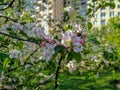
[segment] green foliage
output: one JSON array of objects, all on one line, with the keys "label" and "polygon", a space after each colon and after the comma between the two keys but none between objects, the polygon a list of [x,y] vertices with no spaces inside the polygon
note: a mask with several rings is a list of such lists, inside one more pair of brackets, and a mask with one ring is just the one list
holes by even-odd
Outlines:
[{"label": "green foliage", "polygon": [[4,1],[5,0],[0,0],[0,3],[3,3]]},{"label": "green foliage", "polygon": [[68,53],[67,58],[66,60],[68,61],[75,60],[78,62],[81,62],[82,58],[82,57],[81,53],[76,53],[72,50]]},{"label": "green foliage", "polygon": [[96,36],[95,35],[91,35],[89,39],[88,38],[88,42],[92,42],[93,44],[100,45],[100,42],[98,41]]},{"label": "green foliage", "polygon": [[[100,31],[97,27],[97,29],[92,30],[92,25],[89,21],[89,20],[94,14],[98,9],[109,6],[112,8],[115,8],[115,4],[113,2],[109,3],[104,0],[100,0],[99,1],[98,6],[97,6],[90,4],[90,8],[88,9],[86,14],[88,17],[88,21],[80,16],[79,16],[75,13],[77,15],[74,15],[85,22],[85,28],[83,25],[84,29],[88,28],[87,29],[88,37],[84,46],[84,50],[81,52],[77,53],[72,50],[71,47],[65,47],[61,45],[58,45],[54,48],[55,52],[51,60],[47,62],[43,60],[41,60],[42,54],[41,55],[42,50],[36,48],[41,48],[41,42],[44,41],[37,37],[31,36],[30,36],[24,32],[26,29],[22,31],[23,30],[16,29],[12,29],[10,25],[14,22],[22,24],[24,26],[25,23],[34,23],[34,19],[30,17],[33,13],[33,12],[25,10],[24,9],[22,5],[23,4],[18,5],[20,0],[16,0],[13,6],[4,11],[4,15],[5,15],[16,20],[11,21],[11,19],[1,19],[1,23],[0,27],[4,26],[5,25],[9,25],[9,26],[5,32],[9,35],[5,36],[6,35],[0,35],[0,75],[0,79],[2,82],[0,82],[0,88],[4,88],[6,85],[10,87],[11,86],[17,87],[17,89],[24,90],[25,86],[28,90],[30,89],[34,89],[33,90],[37,87],[41,90],[43,88],[48,88],[40,85],[38,84],[48,79],[51,74],[56,74],[56,69],[60,68],[60,70],[58,70],[58,74],[62,72],[63,78],[60,77],[60,83],[62,82],[61,86],[59,88],[62,86],[67,83],[71,84],[70,85],[70,89],[71,89],[71,85],[75,83],[76,85],[78,85],[73,87],[74,90],[82,88],[78,86],[84,84],[81,82],[89,82],[89,80],[94,82],[93,84],[86,85],[84,89],[88,88],[89,87],[93,90],[101,86],[100,81],[98,87],[91,86],[95,84],[97,78],[96,73],[96,72],[105,70],[103,69],[110,70],[115,70],[120,67],[118,63],[117,65],[115,64],[119,62],[120,56],[120,40],[119,42],[120,32],[120,19],[119,17],[111,19],[108,24],[109,28],[106,26],[102,27]],[[82,78],[78,77],[76,77],[81,79],[76,84],[74,80],[69,82],[67,79],[70,79],[67,74],[67,78],[64,84],[63,81],[64,79],[64,75],[63,73],[68,74],[68,69],[66,64],[73,60],[77,60],[77,68],[76,73],[81,73],[77,71],[82,71],[87,72],[87,75],[83,75]],[[59,23],[63,25],[56,25],[54,26],[58,29],[65,29],[62,31],[72,30],[74,29],[72,25],[70,25],[71,21],[69,20],[75,17],[70,16],[68,12],[64,12],[64,19],[62,23]],[[12,50],[16,49],[20,51],[22,55],[18,55],[19,58],[9,58],[10,50]],[[109,61],[109,65],[107,66],[104,60]],[[69,85],[62,87],[62,90],[69,86]],[[4,0],[0,0],[0,4],[4,2]],[[60,59],[62,60],[61,66],[59,63]],[[70,68],[74,66],[73,62],[70,67]],[[22,40],[18,38],[22,38],[23,42],[19,40]],[[95,58],[93,57],[91,59],[91,56],[96,56]],[[51,83],[49,83],[51,88],[52,87]],[[99,0],[97,0],[92,0],[94,2]],[[55,40],[59,38],[56,36]],[[6,78],[1,79],[2,76]],[[88,72],[88,71],[94,71],[89,73]],[[45,3],[48,0],[44,0]],[[72,19],[74,20],[72,21],[78,21],[76,20]],[[62,59],[60,57],[61,54],[62,58]],[[54,80],[53,81],[51,80],[52,84]],[[63,26],[63,28],[61,27],[59,26]],[[31,31],[30,29],[28,32]],[[80,76],[80,74],[77,75]],[[85,20],[87,21],[86,23]],[[32,43],[37,43],[35,44]],[[95,73],[93,72],[96,71]],[[45,83],[46,84],[49,82]]]},{"label": "green foliage", "polygon": [[104,7],[105,5],[105,7],[108,6],[110,6],[113,10],[115,7],[115,3],[113,2],[109,2],[111,3],[105,3]]},{"label": "green foliage", "polygon": [[88,15],[92,13],[93,9],[92,8],[88,8],[90,9],[87,9],[87,11],[86,15]]},{"label": "green foliage", "polygon": [[104,48],[103,53],[103,57],[108,60],[112,60],[116,62],[118,59],[118,53],[116,49],[111,47],[112,48],[110,48],[106,50]]},{"label": "green foliage", "polygon": [[65,49],[65,47],[61,45],[55,47],[55,52],[60,53],[58,52],[63,52]]},{"label": "green foliage", "polygon": [[92,23],[88,22],[87,23],[88,30],[90,30],[92,27]]}]

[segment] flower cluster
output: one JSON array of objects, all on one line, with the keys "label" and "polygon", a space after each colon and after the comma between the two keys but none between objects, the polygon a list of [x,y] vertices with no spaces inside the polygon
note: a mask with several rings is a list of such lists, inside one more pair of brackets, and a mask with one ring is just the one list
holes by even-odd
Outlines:
[{"label": "flower cluster", "polygon": [[[48,24],[50,18],[49,16],[49,12],[47,10],[51,11],[52,10],[48,8],[51,7],[52,9],[52,1],[50,0],[46,3],[43,2],[39,0],[36,2],[36,9],[35,7],[36,13],[36,17],[35,15],[36,20],[36,24],[33,28],[32,31],[36,37],[42,38],[42,44],[41,42],[43,52],[42,53],[42,59],[46,60],[47,63],[52,57],[55,52],[55,50],[54,50],[57,45],[61,45],[66,48],[72,48],[76,53],[80,53],[83,49],[85,42],[86,33],[82,30],[81,29],[80,25],[75,23],[71,24],[68,25],[67,28],[69,25],[73,27],[74,28],[69,29],[69,28],[63,31],[62,28],[58,27],[52,28],[54,27],[50,28],[52,27]],[[44,7],[47,9],[43,11],[40,9],[42,8]],[[72,10],[70,6],[69,8],[64,9],[66,10]],[[57,22],[55,23],[54,24],[55,27]]]},{"label": "flower cluster", "polygon": [[18,30],[16,29],[23,30],[24,29],[23,25],[22,25],[19,23],[12,23],[14,22],[10,23],[6,25],[4,25],[1,29],[2,32],[6,32],[6,30],[10,29],[10,28],[14,30]]},{"label": "flower cluster", "polygon": [[71,73],[74,72],[77,68],[77,62],[74,60],[70,61],[67,65],[68,68],[70,73],[71,71]]},{"label": "flower cluster", "polygon": [[82,51],[83,49],[83,47],[85,43],[85,39],[86,35],[84,31],[81,30],[79,25],[78,24],[77,29],[75,27],[73,30],[69,30],[63,33],[62,36],[62,40],[61,41],[62,45],[64,45],[66,47],[73,47],[74,52],[78,52],[77,53]]},{"label": "flower cluster", "polygon": [[42,59],[46,60],[47,63],[52,57],[55,52],[54,47],[55,49],[55,46],[53,42],[52,44],[52,40],[48,38],[47,39],[43,39],[45,40],[41,43],[41,45],[43,48]]}]

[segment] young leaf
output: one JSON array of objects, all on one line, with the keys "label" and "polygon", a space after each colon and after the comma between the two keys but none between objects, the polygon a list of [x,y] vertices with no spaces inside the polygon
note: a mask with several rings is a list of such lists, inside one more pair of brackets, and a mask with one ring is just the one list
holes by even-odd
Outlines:
[{"label": "young leaf", "polygon": [[4,71],[5,70],[7,66],[10,61],[9,62],[9,58],[7,58],[4,60],[3,67]]},{"label": "young leaf", "polygon": [[86,15],[89,15],[93,10],[90,8],[89,8],[86,13]]},{"label": "young leaf", "polygon": [[92,27],[92,23],[88,22],[87,25],[88,29],[91,29]]}]

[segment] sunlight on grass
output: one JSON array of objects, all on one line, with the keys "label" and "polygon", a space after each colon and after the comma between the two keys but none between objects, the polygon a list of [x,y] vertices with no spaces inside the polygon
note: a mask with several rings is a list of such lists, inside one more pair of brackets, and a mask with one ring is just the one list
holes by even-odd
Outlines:
[{"label": "sunlight on grass", "polygon": [[[103,72],[103,73],[101,72],[99,76],[100,77],[95,77],[89,78],[91,77],[90,75],[87,79],[85,78],[89,76],[86,75],[90,72],[88,72],[82,75],[74,74],[75,75],[71,74],[61,74],[59,78],[59,86],[57,90],[120,90],[118,89],[112,85],[111,86],[110,81],[118,79],[116,80],[120,80],[120,75],[119,75],[120,73],[119,72],[115,73],[109,72]],[[42,90],[53,90],[54,82],[50,82],[52,83],[47,84],[47,86],[42,88]]]}]

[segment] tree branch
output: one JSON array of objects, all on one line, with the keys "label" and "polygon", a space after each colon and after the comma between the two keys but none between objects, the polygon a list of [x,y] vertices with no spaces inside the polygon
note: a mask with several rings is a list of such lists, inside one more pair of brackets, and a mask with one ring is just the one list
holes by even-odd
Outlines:
[{"label": "tree branch", "polygon": [[4,18],[8,20],[10,20],[16,23],[25,24],[27,22],[18,22],[18,20],[16,19],[14,19],[10,17],[0,14],[0,17]]},{"label": "tree branch", "polygon": [[56,73],[55,78],[55,84],[54,88],[55,90],[58,86],[58,78],[60,67],[63,57],[61,54],[61,56],[57,66],[56,72],[55,75]]},{"label": "tree branch", "polygon": [[29,40],[21,38],[8,34],[1,32],[0,33],[2,35],[7,36],[12,38],[15,39],[22,41],[30,42],[33,43],[38,44],[38,43],[32,40]]},{"label": "tree branch", "polygon": [[12,21],[17,22],[17,20],[15,19],[13,19],[4,15],[0,14],[0,17],[2,17]]},{"label": "tree branch", "polygon": [[7,9],[11,7],[15,1],[16,0],[13,0],[9,3],[10,4],[5,7],[1,9],[0,10],[2,10],[2,11]]},{"label": "tree branch", "polygon": [[35,90],[36,90],[37,87],[41,85],[43,85],[49,82],[50,80],[51,82],[51,79],[55,76],[55,72],[54,74],[50,75],[45,81],[41,82],[37,85],[35,86]]},{"label": "tree branch", "polygon": [[20,65],[9,70],[6,72],[8,73],[17,69],[18,68],[23,66],[27,64],[31,64],[26,62],[37,52],[39,48],[38,48],[36,49],[27,57],[25,62],[23,63],[25,64]]}]

